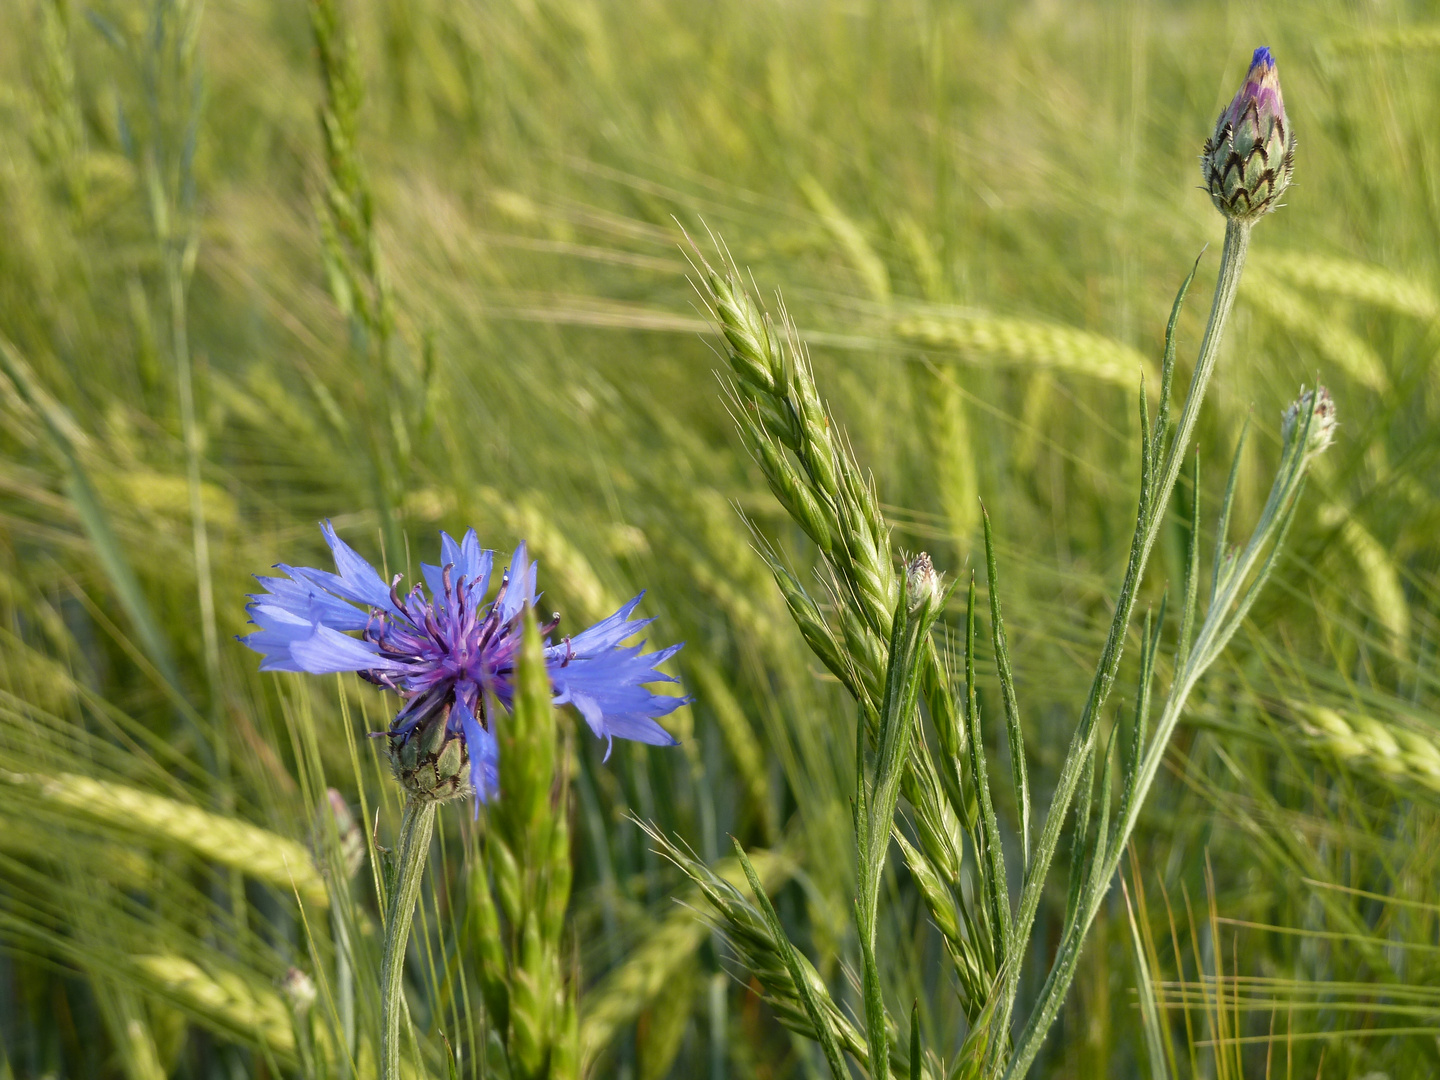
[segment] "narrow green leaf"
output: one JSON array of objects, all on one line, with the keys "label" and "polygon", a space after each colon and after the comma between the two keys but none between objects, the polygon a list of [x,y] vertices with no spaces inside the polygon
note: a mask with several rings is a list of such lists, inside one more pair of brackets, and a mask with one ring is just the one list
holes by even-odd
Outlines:
[{"label": "narrow green leaf", "polygon": [[1198,602],[1200,539],[1200,479],[1199,456],[1198,451],[1194,458],[1191,482],[1192,491],[1189,538],[1186,569],[1183,583],[1184,597],[1177,641],[1174,669],[1177,674],[1186,667],[1193,638]]},{"label": "narrow green leaf", "polygon": [[[886,1077],[888,1073],[889,1040],[883,1001],[883,992],[875,954],[873,934],[861,934],[860,940],[862,955],[862,994],[866,1025],[869,1060],[872,1064],[879,1062],[879,1071],[872,1067],[872,1076]],[[857,908],[860,902],[857,898]]]},{"label": "narrow green leaf", "polygon": [[1184,300],[1198,270],[1199,261],[1203,256],[1203,250],[1177,292],[1166,327],[1160,394],[1150,452],[1154,466],[1159,467],[1168,431],[1169,406],[1176,358],[1176,329]]},{"label": "narrow green leaf", "polygon": [[1089,860],[1090,866],[1087,893],[1102,891],[1107,887],[1107,881],[1102,881],[1099,876],[1106,861],[1109,838],[1109,823],[1115,759],[1115,745],[1119,732],[1119,725],[1112,727],[1106,746],[1100,797],[1099,819],[1094,834],[1094,844]]},{"label": "narrow green leaf", "polygon": [[833,1030],[820,1008],[799,961],[796,951],[785,932],[758,874],[751,863],[738,839],[732,837],[733,846],[762,914],[790,975],[797,993],[814,1028],[834,1080],[849,1080],[849,1072],[845,1065]]},{"label": "narrow green leaf", "polygon": [[1003,851],[998,825],[993,806],[981,732],[976,690],[974,661],[976,588],[973,573],[968,589],[966,623],[966,691],[965,714],[969,736],[971,769],[980,804],[980,817],[985,850],[984,882],[990,907],[991,925],[996,955],[1004,956],[1010,933],[1010,906]]},{"label": "narrow green leaf", "polygon": [[1274,540],[1265,560],[1236,606],[1234,611],[1215,637],[1202,658],[1203,666],[1208,666],[1223,650],[1245,619],[1251,606],[1268,579],[1280,554],[1304,489],[1304,479],[1295,488],[1292,498],[1274,529]]},{"label": "narrow green leaf", "polygon": [[910,1040],[910,1057],[909,1080],[922,1080],[922,1049],[918,1003],[917,999],[912,1005]]},{"label": "narrow green leaf", "polygon": [[1018,706],[999,597],[998,578],[991,521],[987,511],[982,509],[986,555],[988,590],[990,601],[993,643],[998,677],[1001,685],[1014,790],[1021,818],[1022,867],[1029,864],[1030,800],[1023,733],[1019,719]]},{"label": "narrow green leaf", "polygon": [[1150,698],[1153,682],[1155,661],[1165,620],[1166,601],[1163,596],[1159,614],[1155,619],[1147,612],[1143,630],[1135,710],[1132,726],[1130,751],[1125,760],[1120,806],[1116,821],[1117,829],[1125,821],[1138,781],[1150,708]]},{"label": "narrow green leaf", "polygon": [[1083,752],[1075,806],[1066,912],[1063,926],[1069,927],[1077,911],[1085,874],[1087,843],[1092,805],[1094,777],[1094,747],[1093,740]]},{"label": "narrow green leaf", "polygon": [[1154,493],[1154,480],[1157,465],[1150,451],[1153,441],[1151,432],[1145,383],[1142,374],[1138,395],[1138,408],[1141,433],[1141,446],[1140,463],[1141,467],[1140,502],[1142,513],[1149,515]]},{"label": "narrow green leaf", "polygon": [[1248,434],[1249,420],[1248,415],[1237,443],[1218,521],[1211,594],[1210,599],[1212,604],[1218,593],[1224,586],[1229,576],[1227,565],[1227,539],[1229,522],[1237,483],[1239,466],[1244,445]]},{"label": "narrow green leaf", "polygon": [[444,1033],[440,1031],[440,1036],[445,1048],[445,1058],[447,1070],[447,1080],[459,1080],[455,1053],[448,1039]]}]

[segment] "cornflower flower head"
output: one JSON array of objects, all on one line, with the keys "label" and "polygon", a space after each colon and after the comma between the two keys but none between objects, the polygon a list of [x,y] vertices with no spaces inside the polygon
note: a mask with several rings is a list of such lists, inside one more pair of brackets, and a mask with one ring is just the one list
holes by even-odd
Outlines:
[{"label": "cornflower flower head", "polygon": [[[477,806],[500,792],[494,702],[509,710],[524,611],[534,606],[537,564],[528,560],[523,541],[516,549],[493,600],[487,600],[495,552],[481,548],[473,528],[459,542],[441,533],[442,565],[421,564],[423,582],[402,593],[398,574],[388,586],[374,567],[338,537],[328,521],[321,528],[335,558],[336,572],[280,564],[284,577],[257,577],[265,592],[251,596],[247,611],[257,630],[238,640],[262,655],[260,670],[319,674],[351,672],[402,697],[404,703],[385,732],[396,775],[411,794],[440,801],[473,793]],[[607,618],[576,635],[549,641],[559,624],[558,614],[540,626],[555,704],[573,704],[597,737],[629,739],[654,745],[673,745],[677,742],[656,721],[690,699],[653,694],[645,684],[676,681],[656,668],[681,648],[678,644],[642,655],[643,644],[621,645],[653,620],[631,618],[643,592]]]}]

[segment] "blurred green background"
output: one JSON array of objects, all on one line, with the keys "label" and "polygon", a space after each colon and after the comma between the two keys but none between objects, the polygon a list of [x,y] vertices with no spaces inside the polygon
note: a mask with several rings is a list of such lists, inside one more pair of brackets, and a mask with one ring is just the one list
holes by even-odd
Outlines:
[{"label": "blurred green background", "polygon": [[[1200,337],[1223,222],[1199,187],[1197,152],[1259,43],[1274,49],[1300,150],[1286,208],[1261,223],[1201,432],[1202,506],[1216,507],[1242,426],[1236,518],[1253,522],[1278,454],[1279,412],[1305,382],[1330,386],[1341,417],[1269,592],[1197,697],[1137,836],[1130,887],[1185,1076],[1410,1077],[1440,1072],[1440,670],[1440,138],[1440,17],[1425,3],[987,3],[613,0],[350,0],[320,45],[299,0],[8,0],[0,20],[0,1077],[333,1076],[296,1028],[280,980],[293,965],[322,983],[319,1010],[343,1014],[323,907],[345,872],[330,859],[292,890],[291,875],[330,785],[392,837],[399,803],[365,730],[383,727],[386,703],[355,682],[260,675],[240,644],[249,577],[276,562],[323,566],[320,518],[390,572],[412,572],[445,527],[505,551],[525,537],[541,560],[540,586],[573,631],[643,588],[654,642],[687,641],[673,668],[696,701],[673,716],[681,748],[602,747],[577,724],[575,967],[592,1074],[637,1079],[822,1076],[821,1059],[777,1024],[725,952],[675,901],[681,885],[629,816],[651,820],[715,860],[733,834],[772,857],[781,918],[837,987],[853,969],[847,829],[854,709],[804,648],[753,545],[771,542],[802,572],[811,554],[734,438],[683,233],[710,253],[722,241],[766,297],[782,292],[810,346],[821,388],[875,482],[900,548],[929,550],[948,574],[971,569],[982,497],[995,523],[1035,791],[1043,803],[1093,670],[1133,525],[1139,372],[1156,368],[1173,290],[1208,244],[1180,333],[1182,374]],[[463,810],[445,810],[416,945],[411,1014],[433,1076],[450,1041],[464,1076],[484,1076],[464,888],[477,830]],[[1034,1076],[1121,1077],[1151,1069],[1139,1032],[1132,930],[1117,888]],[[883,905],[897,1003],[919,998],[928,1044],[952,1053],[964,1025],[915,892],[898,870]],[[1177,522],[1147,584],[1150,603],[1179,575],[1186,534]],[[368,869],[354,885],[356,909],[376,917]],[[1058,934],[1061,894],[1040,920]]]}]

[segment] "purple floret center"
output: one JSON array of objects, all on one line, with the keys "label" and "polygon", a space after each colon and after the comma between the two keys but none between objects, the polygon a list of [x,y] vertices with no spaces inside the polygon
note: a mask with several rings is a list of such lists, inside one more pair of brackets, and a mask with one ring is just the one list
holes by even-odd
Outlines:
[{"label": "purple floret center", "polygon": [[[482,604],[476,596],[485,583],[455,578],[453,563],[443,567],[443,595],[430,600],[418,583],[403,596],[398,590],[398,577],[391,589],[392,610],[373,608],[362,636],[377,646],[379,657],[405,665],[408,670],[381,669],[361,673],[365,678],[411,699],[397,718],[395,730],[404,734],[412,725],[417,705],[453,694],[463,699],[468,708],[476,710],[480,691],[488,691],[508,707],[511,696],[510,686],[520,642],[514,618],[502,622],[501,601]],[[546,637],[559,625],[558,615],[539,629]],[[559,666],[567,664],[573,655],[569,638],[564,639],[565,656]],[[510,580],[508,574],[501,582],[500,596],[504,597]]]},{"label": "purple floret center", "polygon": [[[502,633],[497,603],[482,606],[471,602],[465,577],[452,582],[453,563],[443,567],[444,581],[443,602],[428,600],[418,584],[403,596],[398,592],[398,578],[391,590],[392,611],[372,609],[363,637],[375,644],[383,658],[418,666],[419,670],[403,677],[405,691],[420,693],[444,683],[467,679],[488,688],[502,668],[508,668],[514,656],[513,640]],[[378,682],[398,690],[389,673],[376,672]]]}]

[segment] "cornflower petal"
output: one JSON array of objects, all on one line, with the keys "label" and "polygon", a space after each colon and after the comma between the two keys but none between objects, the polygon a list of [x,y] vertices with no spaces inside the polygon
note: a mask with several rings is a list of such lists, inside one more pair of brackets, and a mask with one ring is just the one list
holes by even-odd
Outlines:
[{"label": "cornflower petal", "polygon": [[323,625],[316,625],[308,638],[293,643],[290,647],[290,654],[303,671],[314,674],[329,674],[343,672],[367,672],[406,673],[412,665],[382,657],[373,643],[350,637]]},{"label": "cornflower petal", "polygon": [[465,703],[462,695],[457,695],[450,717],[453,724],[457,719],[465,740],[470,760],[470,779],[475,795],[475,814],[478,818],[479,804],[487,802],[498,793],[498,744],[493,734],[481,725],[470,706]]},{"label": "cornflower petal", "polygon": [[363,630],[369,618],[369,613],[325,591],[308,580],[302,572],[284,565],[277,567],[292,576],[286,578],[257,576],[256,580],[266,589],[266,594],[253,594],[248,598],[253,601],[283,608],[314,623],[322,623],[338,630]]},{"label": "cornflower petal", "polygon": [[263,655],[261,671],[302,671],[290,653],[290,648],[295,642],[309,637],[315,627],[310,621],[282,608],[265,604],[253,603],[246,608],[252,622],[261,629],[238,639],[244,644]]},{"label": "cornflower petal", "polygon": [[[437,611],[445,608],[444,573],[444,567],[425,563],[421,563],[421,571],[423,579],[433,598],[433,603]],[[456,578],[456,574],[452,571],[452,588]]]},{"label": "cornflower petal", "polygon": [[493,551],[482,551],[474,528],[468,530],[458,545],[448,533],[442,532],[442,559],[445,564],[453,565],[456,578],[463,577],[470,581],[475,581],[483,575],[485,579],[478,587],[482,596],[488,586],[488,577],[493,555]]},{"label": "cornflower petal", "polygon": [[676,681],[655,668],[679,650],[679,645],[642,655],[638,645],[627,648],[612,647],[591,655],[551,659],[548,665],[558,704],[573,703],[597,736],[630,738],[657,745],[675,745],[677,741],[652,721],[654,717],[666,715],[690,701],[688,697],[656,695],[644,687],[646,683]]},{"label": "cornflower petal", "polygon": [[338,537],[329,520],[322,524],[322,532],[332,551],[338,574],[315,570],[302,570],[305,575],[342,598],[373,607],[391,610],[390,588],[371,564]]},{"label": "cornflower petal", "polygon": [[549,652],[558,651],[563,655],[568,647],[570,653],[576,655],[588,655],[617,645],[655,620],[647,619],[630,620],[630,615],[645,595],[643,591],[611,615],[576,635],[551,648]]},{"label": "cornflower petal", "polygon": [[519,613],[524,605],[533,604],[535,590],[537,567],[535,563],[528,563],[526,545],[522,540],[514,552],[504,587],[496,600],[500,624],[509,624]]}]

